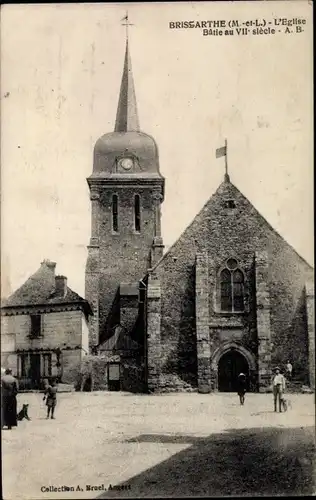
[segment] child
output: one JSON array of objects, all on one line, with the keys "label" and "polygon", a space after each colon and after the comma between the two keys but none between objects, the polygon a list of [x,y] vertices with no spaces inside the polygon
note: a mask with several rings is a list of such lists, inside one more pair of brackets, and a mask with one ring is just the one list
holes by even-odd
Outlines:
[{"label": "child", "polygon": [[48,420],[51,414],[51,419],[54,419],[54,413],[57,402],[57,388],[55,380],[52,380],[51,385],[46,386],[43,400],[47,399],[46,400],[47,412],[47,417],[46,417]]},{"label": "child", "polygon": [[246,386],[246,377],[244,373],[240,373],[238,377],[237,386],[238,384],[238,393],[240,401],[240,405],[244,405],[245,400]]}]

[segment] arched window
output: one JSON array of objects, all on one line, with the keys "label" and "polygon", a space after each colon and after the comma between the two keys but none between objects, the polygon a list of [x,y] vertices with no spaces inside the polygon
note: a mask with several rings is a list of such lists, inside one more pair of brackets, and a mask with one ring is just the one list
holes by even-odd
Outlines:
[{"label": "arched window", "polygon": [[137,193],[134,198],[134,227],[136,232],[140,232],[140,222],[141,224],[140,215],[140,197]]},{"label": "arched window", "polygon": [[112,229],[114,232],[118,232],[118,197],[115,193],[112,197]]},{"label": "arched window", "polygon": [[238,262],[234,259],[228,259],[226,263],[226,267],[221,271],[220,276],[220,287],[221,309],[224,312],[240,312],[244,311],[244,275],[242,271],[238,268]]}]

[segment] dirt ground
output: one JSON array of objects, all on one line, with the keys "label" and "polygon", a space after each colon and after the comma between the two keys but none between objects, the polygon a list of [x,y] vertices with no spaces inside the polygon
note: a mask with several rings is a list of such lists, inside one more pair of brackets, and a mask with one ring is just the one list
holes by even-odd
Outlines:
[{"label": "dirt ground", "polygon": [[314,395],[290,395],[292,407],[287,413],[274,413],[271,394],[247,394],[245,405],[241,407],[235,394],[175,394],[151,396],[120,393],[60,393],[56,413],[56,420],[45,420],[46,409],[40,394],[19,394],[18,407],[28,402],[31,422],[23,421],[12,431],[2,430],[3,499],[73,499],[105,498],[113,496],[126,497],[265,495],[303,495],[315,493],[315,431]]}]

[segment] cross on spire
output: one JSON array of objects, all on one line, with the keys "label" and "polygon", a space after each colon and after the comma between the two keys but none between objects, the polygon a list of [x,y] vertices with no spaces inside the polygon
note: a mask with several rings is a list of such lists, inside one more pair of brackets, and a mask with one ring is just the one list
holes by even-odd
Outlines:
[{"label": "cross on spire", "polygon": [[128,11],[126,11],[126,15],[125,16],[121,21],[125,21],[126,22],[122,22],[121,25],[126,27],[126,42],[128,42],[128,30],[129,26],[133,26],[135,24],[130,23],[129,20],[128,15]]},{"label": "cross on spire", "polygon": [[118,104],[115,127],[115,131],[118,132],[139,131],[139,124],[136,99],[132,70],[131,60],[129,52],[128,35],[128,27],[132,25],[128,19],[128,12],[126,12],[126,16],[121,20],[125,22],[121,24],[126,27],[126,45],[124,65]]}]

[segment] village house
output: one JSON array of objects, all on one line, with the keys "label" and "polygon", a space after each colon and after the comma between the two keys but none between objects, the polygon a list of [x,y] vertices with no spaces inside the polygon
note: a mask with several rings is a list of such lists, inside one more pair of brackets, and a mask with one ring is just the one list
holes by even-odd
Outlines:
[{"label": "village house", "polygon": [[10,368],[19,381],[20,388],[35,389],[42,387],[43,379],[51,377],[55,377],[61,382],[69,384],[77,383],[78,377],[82,360],[88,352],[88,329],[89,317],[92,312],[89,303],[68,287],[66,277],[55,275],[56,263],[45,259],[38,270],[17,290],[6,300],[2,302],[1,313],[1,367]]}]

